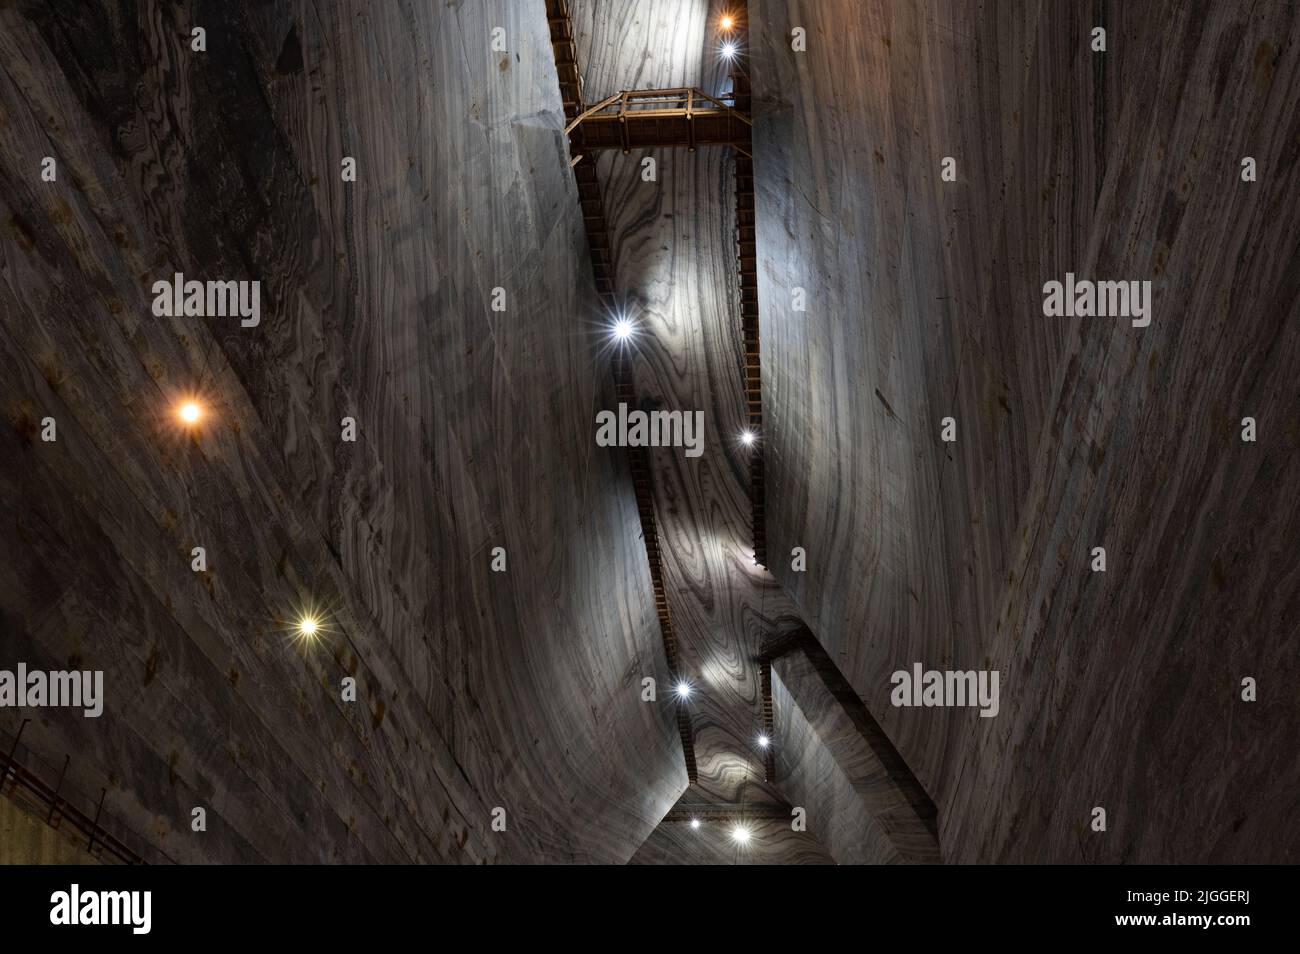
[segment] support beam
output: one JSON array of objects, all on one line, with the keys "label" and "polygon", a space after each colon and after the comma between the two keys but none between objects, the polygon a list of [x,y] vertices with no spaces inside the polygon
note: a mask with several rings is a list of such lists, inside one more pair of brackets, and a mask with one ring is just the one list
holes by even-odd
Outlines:
[{"label": "support beam", "polygon": [[764,820],[774,820],[788,823],[792,816],[792,807],[787,804],[767,802],[751,804],[713,802],[695,804],[679,802],[661,820],[666,823],[688,823],[693,820],[723,822],[738,822]]},{"label": "support beam", "polygon": [[811,633],[804,628],[765,645],[763,657],[773,671],[772,699],[776,713],[778,765],[776,778],[787,798],[808,808],[809,826],[839,863],[936,863],[941,861],[935,805],[873,717]]},{"label": "support beam", "polygon": [[[745,149],[736,148],[735,156],[736,232],[739,282],[739,306],[743,357],[743,369],[748,428],[759,437],[750,456],[750,492],[754,557],[756,564],[767,567],[765,504],[763,418],[762,410],[760,332],[758,289],[754,174],[752,152],[747,142]],[[731,102],[743,116],[751,116],[752,99],[748,70],[749,31],[747,3],[738,2],[734,13],[740,38],[731,76],[732,87]]]},{"label": "support beam", "polygon": [[571,16],[567,0],[547,0],[546,8],[551,41],[557,68],[557,73],[566,120],[572,120],[584,110],[581,74],[578,68],[576,45],[573,34]]},{"label": "support beam", "polygon": [[772,698],[772,668],[770,659],[765,657],[760,659],[760,683],[762,716],[761,721],[762,731],[768,741],[764,754],[764,777],[766,782],[774,782],[776,778],[776,739]]}]

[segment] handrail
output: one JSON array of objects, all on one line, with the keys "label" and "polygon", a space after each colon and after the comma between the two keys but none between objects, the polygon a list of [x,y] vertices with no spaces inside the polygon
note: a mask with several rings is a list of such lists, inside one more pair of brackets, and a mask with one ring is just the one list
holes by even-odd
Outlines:
[{"label": "handrail", "polygon": [[[693,87],[678,87],[673,88],[650,90],[628,90],[617,93],[586,109],[566,125],[564,132],[567,137],[587,119],[618,104],[617,118],[624,121],[629,117],[635,118],[638,112],[665,108],[664,104],[685,103],[679,107],[667,106],[689,119],[702,107],[696,100],[709,102],[719,112],[727,114],[752,127],[752,120],[724,100]],[[644,103],[648,105],[638,107],[636,103]]]},{"label": "handrail", "polygon": [[[24,720],[8,753],[0,752],[0,798],[4,793],[5,787],[12,778],[15,788],[21,786],[41,805],[50,808],[44,819],[51,828],[59,829],[58,821],[65,820],[87,839],[84,849],[93,855],[96,845],[125,864],[145,864],[144,859],[101,826],[99,819],[107,789],[101,793],[98,810],[93,820],[59,793],[64,779],[61,773],[58,786],[52,790],[33,772],[16,760],[15,755],[22,732],[28,720]],[[65,760],[64,774],[68,765]]]}]

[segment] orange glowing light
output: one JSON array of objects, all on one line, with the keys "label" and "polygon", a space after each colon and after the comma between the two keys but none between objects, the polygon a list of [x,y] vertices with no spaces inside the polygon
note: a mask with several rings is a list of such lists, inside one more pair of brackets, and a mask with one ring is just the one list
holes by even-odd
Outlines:
[{"label": "orange glowing light", "polygon": [[720,29],[725,32],[733,29],[735,25],[735,21],[733,17],[729,15],[724,15],[720,18],[719,25]]},{"label": "orange glowing light", "polygon": [[198,423],[201,418],[203,413],[202,409],[198,403],[193,401],[186,401],[179,406],[177,410],[177,415],[181,422],[187,425],[193,425]]}]

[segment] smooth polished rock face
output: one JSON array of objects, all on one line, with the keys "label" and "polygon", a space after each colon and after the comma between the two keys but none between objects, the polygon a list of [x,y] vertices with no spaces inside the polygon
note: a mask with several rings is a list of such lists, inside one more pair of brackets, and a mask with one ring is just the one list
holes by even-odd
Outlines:
[{"label": "smooth polished rock face", "polygon": [[[771,569],[937,804],[945,861],[1293,861],[1300,823],[1285,796],[1299,784],[1295,605],[1300,487],[1295,381],[1300,362],[1300,309],[1296,294],[1300,185],[1293,173],[1300,123],[1294,104],[1300,10],[1289,4],[1009,4],[753,0],[753,78],[769,552],[807,548],[806,573],[774,559]],[[1001,671],[1000,713],[981,719],[973,709],[892,706],[890,675],[920,662],[926,669]],[[1044,285],[1069,275],[1151,282],[1149,325],[1122,317],[1044,315]],[[1253,703],[1243,700],[1243,678],[1273,685]],[[1094,807],[1108,812],[1106,833],[1091,830]],[[1091,49],[1095,26],[1107,29],[1106,53]],[[1241,440],[1246,416],[1260,425],[1256,442]],[[1242,180],[1245,156],[1256,159],[1257,181]],[[804,29],[806,51],[791,49],[793,28]]]},{"label": "smooth polished rock face", "polygon": [[[106,821],[144,855],[187,861],[627,861],[687,785],[670,704],[641,702],[640,678],[667,680],[625,460],[592,444],[590,412],[609,384],[590,326],[597,318],[579,206],[567,162],[552,52],[540,4],[92,5],[79,12],[30,2],[0,9],[0,225],[0,408],[0,487],[6,506],[0,548],[3,659],[46,669],[103,669],[105,713],[97,721],[47,708],[25,731],[21,753],[52,783],[69,752],[68,791],[96,794],[107,783]],[[194,282],[260,281],[259,320],[153,312],[154,284],[180,273]],[[207,413],[190,431],[176,427],[172,402],[197,391]],[[314,642],[294,641],[294,621],[311,605],[322,611]],[[191,50],[190,28],[201,16],[207,51]],[[57,442],[36,436],[45,415],[57,419]],[[207,832],[191,832],[192,807],[206,808]],[[57,158],[55,181],[41,182],[42,156]],[[2,710],[0,728],[12,738],[20,713]],[[193,547],[205,548],[206,570],[191,570]],[[491,50],[494,28],[504,28],[506,51]],[[355,703],[343,700],[343,679],[355,679]]]},{"label": "smooth polished rock face", "polygon": [[[1300,351],[1299,8],[1291,4],[936,0],[749,0],[746,70],[753,84],[768,570],[754,566],[732,160],[726,148],[601,155],[598,165],[621,299],[635,320],[632,411],[682,424],[649,453],[665,584],[691,700],[673,699],[627,458],[631,431],[598,441],[596,413],[619,406],[569,150],[544,2],[56,4],[19,0],[0,9],[0,672],[103,673],[93,708],[0,705],[0,746],[52,784],[65,758],[67,802],[90,812],[105,789],[104,828],[146,860],[196,862],[1295,862],[1300,498]],[[715,24],[724,0],[570,0],[587,102],[627,89],[728,86]],[[791,656],[771,671],[775,777],[764,777],[762,646],[805,623],[824,651],[811,668]],[[689,787],[675,711],[687,705],[699,780]],[[60,856],[45,840],[24,834],[24,861]],[[689,826],[683,807],[746,819]],[[916,673],[912,692],[894,695],[896,673]],[[953,703],[968,684],[980,705]]]}]

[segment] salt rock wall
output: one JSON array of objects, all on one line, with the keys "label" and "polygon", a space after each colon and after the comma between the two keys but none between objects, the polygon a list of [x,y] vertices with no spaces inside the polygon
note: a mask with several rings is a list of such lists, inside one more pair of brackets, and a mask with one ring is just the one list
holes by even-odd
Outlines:
[{"label": "salt rock wall", "polygon": [[[0,532],[0,666],[103,669],[107,703],[99,720],[58,709],[31,710],[19,757],[51,779],[70,752],[69,785],[91,794],[107,787],[106,825],[154,861],[626,861],[687,784],[670,709],[640,702],[640,678],[666,676],[626,463],[592,444],[591,411],[606,384],[587,325],[595,299],[575,190],[565,161],[560,103],[543,6],[513,2],[49,5],[28,2],[0,9],[0,409],[0,492],[6,512]],[[151,284],[179,272],[192,279],[260,280],[262,312],[256,328],[227,317],[154,317]],[[179,430],[171,408],[195,393],[208,411],[197,429]],[[310,607],[323,619],[318,640],[295,641],[293,620]],[[43,156],[57,159],[57,181],[40,180]],[[207,832],[190,831],[194,806],[206,808]],[[192,547],[206,548],[207,571],[191,571]],[[40,439],[43,418],[57,419],[57,442]],[[12,738],[19,712],[4,709],[0,727]],[[343,678],[356,678],[356,703],[341,700]],[[345,416],[355,421],[356,442],[342,441]],[[193,27],[206,30],[205,51],[193,50]],[[495,808],[505,809],[506,831],[491,829]],[[355,159],[356,181],[344,181],[344,157]]]},{"label": "salt rock wall", "polygon": [[[807,548],[807,573],[774,558],[773,572],[937,804],[945,861],[1243,862],[1295,860],[1298,725],[1295,712],[1300,505],[1296,372],[1300,365],[1300,184],[1294,174],[1300,137],[1296,112],[1298,7],[1290,4],[867,2],[751,0],[769,551]],[[929,669],[999,670],[1002,708],[990,719],[969,708],[894,707],[890,674],[919,662]],[[1155,304],[1148,327],[1115,317],[1046,317],[1043,285],[1070,272],[1085,280],[1150,280]],[[1258,421],[1257,441],[1241,440],[1243,417]],[[1258,701],[1242,700],[1244,677],[1258,680]],[[1094,807],[1107,809],[1107,832],[1092,831]],[[1256,160],[1258,180],[1242,181],[1242,157]],[[1093,572],[1094,547],[1106,548],[1106,572]],[[1093,28],[1106,30],[1106,51],[1092,50]],[[944,158],[955,159],[955,181],[942,179]]]}]

